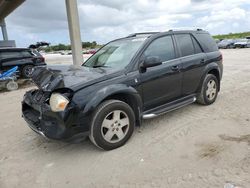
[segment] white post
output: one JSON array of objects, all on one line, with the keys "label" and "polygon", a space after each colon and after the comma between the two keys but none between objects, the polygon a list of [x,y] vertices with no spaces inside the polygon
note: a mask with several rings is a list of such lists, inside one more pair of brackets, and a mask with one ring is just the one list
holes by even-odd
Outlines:
[{"label": "white post", "polygon": [[5,20],[2,20],[0,24],[2,30],[3,40],[7,41],[8,40],[8,36],[7,31]]},{"label": "white post", "polygon": [[76,65],[81,65],[83,62],[82,47],[82,43],[80,31],[79,17],[77,5],[77,0],[65,0],[66,4],[67,13],[69,30],[71,43],[73,59],[73,64]]}]

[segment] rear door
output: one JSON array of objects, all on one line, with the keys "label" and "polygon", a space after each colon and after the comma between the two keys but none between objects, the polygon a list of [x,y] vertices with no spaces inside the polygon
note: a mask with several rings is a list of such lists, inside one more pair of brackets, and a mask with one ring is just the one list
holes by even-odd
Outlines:
[{"label": "rear door", "polygon": [[182,77],[180,72],[181,66],[181,61],[178,59],[176,59],[176,55],[175,46],[171,35],[167,35],[156,39],[152,41],[146,49],[143,54],[143,58],[150,57],[156,57],[160,58],[163,64],[155,67],[147,68],[146,72],[140,73],[140,79],[142,84],[143,92],[143,97],[145,110],[151,109],[157,106],[161,105],[181,96],[181,85]]},{"label": "rear door", "polygon": [[195,93],[200,83],[200,81],[202,77],[203,69],[206,63],[207,57],[205,53],[203,51],[200,45],[194,37],[190,34],[174,34],[175,37],[179,51],[180,56],[180,60],[182,63],[183,80],[182,83],[183,83],[182,90],[182,95],[184,96]]}]

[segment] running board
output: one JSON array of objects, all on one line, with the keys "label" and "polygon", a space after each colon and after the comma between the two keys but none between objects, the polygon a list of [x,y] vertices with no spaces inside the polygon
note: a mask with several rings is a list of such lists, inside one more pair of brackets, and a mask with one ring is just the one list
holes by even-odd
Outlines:
[{"label": "running board", "polygon": [[193,95],[191,96],[185,97],[169,103],[163,105],[150,110],[144,112],[143,115],[143,119],[150,119],[166,113],[171,111],[176,110],[190,104],[194,103],[196,101],[196,97]]}]

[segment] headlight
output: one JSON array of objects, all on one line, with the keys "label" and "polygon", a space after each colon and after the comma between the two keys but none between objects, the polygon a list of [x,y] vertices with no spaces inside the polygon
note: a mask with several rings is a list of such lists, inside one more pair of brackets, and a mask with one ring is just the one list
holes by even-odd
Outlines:
[{"label": "headlight", "polygon": [[61,94],[57,93],[55,93],[51,95],[49,103],[50,103],[50,108],[51,106],[52,111],[56,112],[60,112],[64,111],[67,106],[69,102],[69,101],[66,97]]}]

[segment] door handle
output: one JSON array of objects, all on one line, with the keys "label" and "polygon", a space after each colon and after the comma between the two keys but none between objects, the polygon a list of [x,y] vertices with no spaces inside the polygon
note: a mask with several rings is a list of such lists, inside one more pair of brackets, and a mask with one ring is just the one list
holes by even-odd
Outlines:
[{"label": "door handle", "polygon": [[176,66],[172,66],[171,70],[172,68],[172,71],[176,72],[180,70],[179,66],[178,65]]}]

